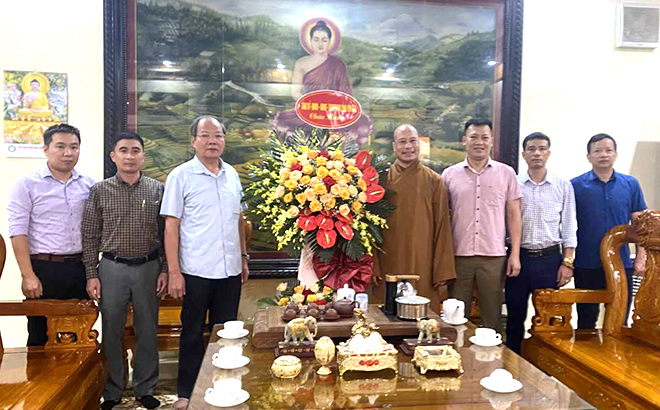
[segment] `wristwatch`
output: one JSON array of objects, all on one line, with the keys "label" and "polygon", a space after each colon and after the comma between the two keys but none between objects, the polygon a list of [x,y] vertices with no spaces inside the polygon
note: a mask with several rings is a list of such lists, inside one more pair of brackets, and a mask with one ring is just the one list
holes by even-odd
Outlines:
[{"label": "wristwatch", "polygon": [[245,253],[243,255],[242,253],[242,258],[246,259],[248,262],[250,259],[250,258],[249,254]]},{"label": "wristwatch", "polygon": [[563,265],[573,270],[574,270],[574,258],[568,257],[567,257],[563,259],[562,264]]}]

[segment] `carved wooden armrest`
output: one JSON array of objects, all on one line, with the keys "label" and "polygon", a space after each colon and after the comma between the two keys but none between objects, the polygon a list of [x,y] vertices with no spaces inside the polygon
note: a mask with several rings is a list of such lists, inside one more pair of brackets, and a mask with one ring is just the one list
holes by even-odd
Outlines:
[{"label": "carved wooden armrest", "polygon": [[[98,317],[98,309],[93,301],[72,299],[65,300],[41,299],[39,300],[9,301],[0,301],[0,316],[45,316],[47,320],[47,330],[48,340],[44,349],[75,349],[89,347],[98,348],[98,332],[91,329]],[[1,337],[0,339],[0,352],[2,348]]]},{"label": "carved wooden armrest", "polygon": [[573,329],[570,323],[571,318],[572,306],[575,303],[611,303],[614,299],[614,292],[603,290],[592,290],[570,289],[555,290],[549,289],[542,289],[534,292],[532,299],[536,313],[532,320],[532,333],[548,332],[561,333],[571,333]]}]

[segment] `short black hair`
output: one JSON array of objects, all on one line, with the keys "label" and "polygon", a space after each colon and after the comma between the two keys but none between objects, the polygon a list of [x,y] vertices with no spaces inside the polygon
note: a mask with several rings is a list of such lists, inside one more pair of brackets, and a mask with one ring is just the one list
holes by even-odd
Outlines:
[{"label": "short black hair", "polygon": [[522,144],[523,150],[525,150],[527,143],[532,140],[544,140],[548,142],[548,147],[552,146],[551,145],[551,142],[549,137],[543,133],[541,132],[535,132],[530,134],[524,139]]},{"label": "short black hair", "polygon": [[127,131],[121,133],[115,138],[113,146],[113,151],[120,140],[135,140],[139,142],[143,150],[144,150],[144,142],[142,138],[136,133]]},{"label": "short black hair", "polygon": [[43,135],[44,145],[49,146],[52,141],[52,138],[55,133],[59,133],[74,134],[78,139],[79,145],[81,142],[80,131],[75,127],[68,124],[60,123],[62,124],[57,124],[50,127],[45,131]]},{"label": "short black hair", "polygon": [[490,120],[486,119],[480,119],[472,118],[465,123],[464,130],[464,134],[470,126],[488,126],[492,132],[492,123]]},{"label": "short black hair", "polygon": [[39,84],[41,83],[36,79],[34,79],[29,83],[31,84],[35,82]]},{"label": "short black hair", "polygon": [[203,120],[206,119],[214,119],[220,123],[222,133],[226,135],[226,130],[224,125],[216,116],[210,115],[201,115],[193,120],[193,121],[190,128],[191,136],[196,137],[197,133],[198,124]]},{"label": "short black hair", "polygon": [[603,133],[599,133],[591,137],[587,144],[587,150],[588,154],[592,153],[590,151],[591,145],[605,139],[609,139],[613,142],[615,153],[617,150],[617,144],[614,138],[607,134]]}]

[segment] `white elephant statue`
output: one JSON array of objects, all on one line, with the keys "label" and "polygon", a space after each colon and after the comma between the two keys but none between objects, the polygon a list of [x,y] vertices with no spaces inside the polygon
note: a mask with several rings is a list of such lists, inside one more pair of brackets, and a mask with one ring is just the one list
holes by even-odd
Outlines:
[{"label": "white elephant statue", "polygon": [[417,319],[417,329],[419,330],[418,343],[421,343],[425,335],[428,343],[432,343],[435,335],[437,340],[440,340],[440,329],[438,323],[435,319]]},{"label": "white elephant statue", "polygon": [[307,316],[306,318],[299,318],[289,321],[285,327],[284,334],[285,343],[292,341],[296,344],[306,339],[313,344],[317,331],[317,323],[315,318],[311,316]]}]

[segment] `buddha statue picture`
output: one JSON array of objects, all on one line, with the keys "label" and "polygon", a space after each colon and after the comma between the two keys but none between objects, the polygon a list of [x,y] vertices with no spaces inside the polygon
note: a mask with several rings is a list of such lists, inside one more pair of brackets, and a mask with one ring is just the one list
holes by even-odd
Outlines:
[{"label": "buddha statue picture", "polygon": [[18,112],[18,120],[27,121],[59,121],[53,112],[50,105],[47,94],[50,89],[50,85],[47,77],[39,73],[34,73],[24,77],[22,84],[22,88],[24,93],[22,99],[22,107]]},{"label": "buddha statue picture", "polygon": [[[294,100],[298,100],[303,94],[319,90],[330,90],[343,92],[352,95],[352,89],[346,64],[341,58],[332,55],[339,47],[341,40],[341,35],[338,27],[330,20],[317,18],[309,20],[300,27],[300,44],[309,55],[301,58],[296,61],[294,66],[291,89],[291,94]],[[279,112],[273,122],[273,128],[281,135],[288,135],[298,129],[309,130],[311,127],[300,119],[294,110]],[[356,122],[337,131],[352,139],[360,146],[364,145],[372,131],[372,120],[363,114]]]}]

